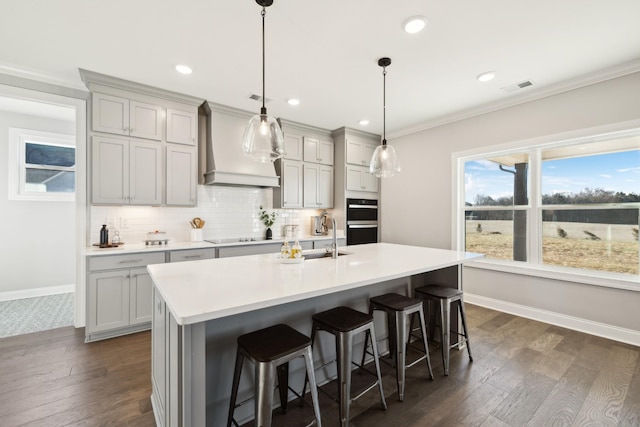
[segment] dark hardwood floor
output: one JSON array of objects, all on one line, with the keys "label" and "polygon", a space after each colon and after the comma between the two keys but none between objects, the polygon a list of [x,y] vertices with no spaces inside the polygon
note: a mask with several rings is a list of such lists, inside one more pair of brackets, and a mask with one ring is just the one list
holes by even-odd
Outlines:
[{"label": "dark hardwood floor", "polygon": [[[385,392],[389,410],[381,411],[376,393],[372,391],[353,404],[350,425],[354,427],[401,426],[640,426],[640,348],[467,304],[474,363],[469,363],[466,352],[452,351],[450,375],[443,377],[439,348],[430,350],[436,380],[428,381],[425,366],[418,365],[409,369],[404,402],[397,402],[393,370],[383,364]],[[84,330],[62,327],[56,330],[0,339],[0,426],[153,426],[154,421],[150,403],[150,333],[146,332],[84,345]],[[274,425],[285,426],[305,425],[313,416],[310,408],[299,409],[293,401],[286,416],[274,412]],[[323,426],[337,426],[337,405],[321,394]],[[354,373],[354,381],[358,383],[360,375]]]}]

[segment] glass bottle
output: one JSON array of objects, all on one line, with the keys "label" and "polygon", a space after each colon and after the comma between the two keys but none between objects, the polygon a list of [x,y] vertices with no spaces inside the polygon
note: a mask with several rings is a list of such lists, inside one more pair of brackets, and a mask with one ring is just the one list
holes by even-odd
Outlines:
[{"label": "glass bottle", "polygon": [[100,230],[100,245],[107,245],[108,243],[108,229],[106,228],[106,224],[104,225],[102,225],[102,227]]},{"label": "glass bottle", "polygon": [[291,250],[291,257],[294,258],[301,258],[302,256],[302,249],[298,241],[296,240]]},{"label": "glass bottle", "polygon": [[114,234],[112,238],[112,245],[119,245],[121,241],[120,234],[119,236],[119,231],[115,230],[117,231],[114,231]]},{"label": "glass bottle", "polygon": [[289,245],[288,241],[285,241],[282,246],[281,249],[281,258],[285,259],[291,257],[291,248]]}]

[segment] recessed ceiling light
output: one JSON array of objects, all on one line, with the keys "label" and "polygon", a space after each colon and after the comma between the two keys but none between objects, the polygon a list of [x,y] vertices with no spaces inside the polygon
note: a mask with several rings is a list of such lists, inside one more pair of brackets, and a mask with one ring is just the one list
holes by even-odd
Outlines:
[{"label": "recessed ceiling light", "polygon": [[485,72],[480,74],[477,76],[477,80],[481,82],[487,82],[495,78],[496,74],[494,71],[488,71],[490,72]]},{"label": "recessed ceiling light", "polygon": [[368,125],[370,123],[369,120],[365,119],[363,119],[358,122],[360,124],[358,125],[364,126]]},{"label": "recessed ceiling light", "polygon": [[192,73],[192,69],[189,67],[185,65],[179,64],[178,66],[177,64],[175,68],[179,73],[187,75]]},{"label": "recessed ceiling light", "polygon": [[427,19],[423,16],[413,16],[403,21],[403,27],[406,32],[412,34],[417,33],[421,31],[426,27],[427,23]]},{"label": "recessed ceiling light", "polygon": [[299,99],[291,98],[292,99],[288,99],[288,101],[287,101],[289,105],[296,106],[300,104],[300,100]]}]

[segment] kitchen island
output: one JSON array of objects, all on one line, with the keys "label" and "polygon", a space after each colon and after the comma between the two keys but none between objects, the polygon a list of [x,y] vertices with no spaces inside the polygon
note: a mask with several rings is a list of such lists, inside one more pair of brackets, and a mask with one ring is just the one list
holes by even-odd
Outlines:
[{"label": "kitchen island", "polygon": [[[283,264],[274,254],[152,265],[148,267],[154,286],[154,307],[152,323],[152,402],[157,423],[161,426],[217,426],[225,424],[234,365],[236,339],[239,335],[278,323],[285,323],[308,335],[311,328],[311,317],[314,313],[340,305],[346,305],[366,312],[369,297],[388,292],[398,292],[410,295],[414,287],[427,283],[437,283],[462,288],[462,263],[483,257],[479,254],[382,243],[339,248],[345,254],[332,258],[308,259],[299,264]],[[301,388],[304,376],[303,367],[291,362],[290,385]],[[332,344],[328,338],[319,336],[321,351],[315,351],[315,358],[331,359]],[[252,379],[246,373],[240,386],[240,400],[252,390]],[[327,368],[317,372],[319,384],[332,378],[336,373]],[[245,405],[236,412],[238,420],[252,416],[252,405]],[[385,322],[376,317],[376,329],[379,337],[386,334]]]}]

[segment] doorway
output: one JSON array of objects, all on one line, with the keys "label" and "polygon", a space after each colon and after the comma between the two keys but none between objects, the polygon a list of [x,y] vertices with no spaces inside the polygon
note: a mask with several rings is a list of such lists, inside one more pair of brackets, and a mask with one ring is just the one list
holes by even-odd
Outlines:
[{"label": "doorway", "polygon": [[4,244],[0,246],[0,309],[5,320],[15,324],[3,325],[0,335],[13,335],[62,326],[71,322],[76,328],[84,325],[84,271],[83,252],[85,243],[86,213],[86,100],[0,84],[0,162],[7,173],[0,175],[0,233]]}]

